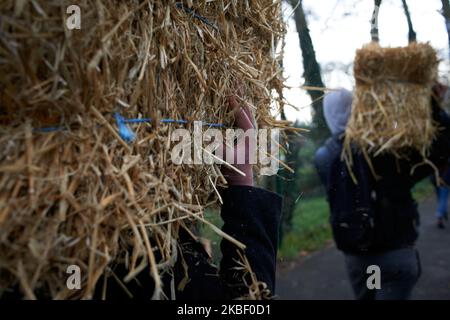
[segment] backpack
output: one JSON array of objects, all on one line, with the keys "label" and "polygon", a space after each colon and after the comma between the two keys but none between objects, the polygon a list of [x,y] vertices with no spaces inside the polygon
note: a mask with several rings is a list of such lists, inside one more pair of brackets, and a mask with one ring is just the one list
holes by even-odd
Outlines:
[{"label": "backpack", "polygon": [[[374,202],[374,179],[366,160],[362,154],[353,148],[352,152],[353,164],[350,172],[345,161],[341,157],[343,146],[343,139],[339,139],[335,138],[331,138],[326,142],[325,146],[333,157],[328,175],[328,182],[327,195],[330,208],[330,221],[335,242],[338,249],[347,252],[363,253],[368,251],[374,242],[375,231],[374,224],[375,207]],[[352,177],[352,172],[357,183],[355,183]]]}]

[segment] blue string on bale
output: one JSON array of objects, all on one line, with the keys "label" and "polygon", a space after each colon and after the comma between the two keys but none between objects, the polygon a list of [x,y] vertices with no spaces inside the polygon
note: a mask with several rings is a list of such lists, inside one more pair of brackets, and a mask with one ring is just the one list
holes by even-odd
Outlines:
[{"label": "blue string on bale", "polygon": [[[117,126],[119,131],[119,134],[123,140],[129,143],[134,141],[137,135],[133,131],[128,124],[147,123],[153,122],[151,118],[135,118],[127,119],[118,113],[115,113],[115,117]],[[165,118],[167,119],[161,119],[159,123],[166,123],[185,124],[190,123],[186,120],[182,120],[171,119]],[[224,127],[224,124],[210,123],[202,123],[203,126],[216,127]]]},{"label": "blue string on bale", "polygon": [[[119,133],[120,136],[125,142],[130,143],[134,141],[136,137],[136,135],[132,129],[130,128],[129,124],[149,123],[153,122],[151,118],[132,118],[128,119],[123,117],[120,113],[116,112],[114,116]],[[46,133],[61,131],[67,130],[67,128],[62,126],[53,126],[49,127],[45,127],[39,128],[34,129],[35,132]],[[181,120],[166,118],[160,120],[160,123],[168,124],[172,123],[177,124],[187,124],[190,123],[186,120],[180,119]],[[225,125],[218,123],[202,123],[203,126],[221,128]]]}]

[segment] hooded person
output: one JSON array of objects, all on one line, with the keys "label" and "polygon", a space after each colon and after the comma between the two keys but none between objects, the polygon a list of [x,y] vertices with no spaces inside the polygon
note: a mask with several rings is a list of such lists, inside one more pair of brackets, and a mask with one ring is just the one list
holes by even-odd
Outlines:
[{"label": "hooded person", "polygon": [[353,97],[351,92],[345,89],[338,89],[340,90],[333,91],[325,95],[323,104],[324,112],[324,116],[327,124],[330,130],[333,135],[340,134],[344,132],[351,113],[351,109]]},{"label": "hooded person", "polygon": [[[378,176],[375,180],[369,170],[365,171],[355,167],[351,168],[357,177],[366,177],[353,186],[354,190],[351,194],[341,185],[351,185],[348,175],[341,173],[348,169],[341,159],[345,130],[351,113],[352,93],[342,88],[326,95],[323,103],[325,119],[332,135],[316,152],[314,162],[321,180],[327,192],[327,199],[330,205],[330,221],[333,227],[333,233],[336,244],[344,254],[346,266],[352,287],[357,299],[368,300],[393,300],[408,299],[420,275],[420,264],[415,244],[418,237],[419,214],[417,204],[412,195],[411,189],[418,182],[434,172],[430,166],[418,166],[416,170],[411,169],[423,161],[420,155],[412,152],[408,159],[397,159],[390,154],[371,158],[371,163]],[[450,153],[450,117],[441,109],[436,107],[436,102],[433,97],[433,118],[442,127],[430,150],[429,159],[437,168],[446,163]],[[361,230],[367,229],[367,223],[358,225],[359,221],[363,221],[360,202],[366,201],[371,215],[369,224],[371,229],[369,240],[360,246],[347,239],[360,239]],[[375,275],[366,273],[372,265],[377,267],[380,284],[368,288],[369,278],[373,279]],[[346,247],[340,245],[344,241],[353,245]],[[358,156],[358,151],[355,147],[354,162]],[[371,195],[360,199],[357,194]],[[351,218],[351,225],[344,222]],[[331,171],[339,169],[339,173]]]},{"label": "hooded person", "polygon": [[[323,103],[323,109],[325,120],[332,134],[332,138],[329,138],[335,143],[335,147],[339,148],[340,139],[343,135],[350,116],[353,98],[352,94],[349,90],[343,89],[339,89],[325,95]],[[326,181],[328,175],[329,167],[331,164],[329,151],[324,145],[316,151],[315,159],[316,167],[323,184],[327,185]]]}]

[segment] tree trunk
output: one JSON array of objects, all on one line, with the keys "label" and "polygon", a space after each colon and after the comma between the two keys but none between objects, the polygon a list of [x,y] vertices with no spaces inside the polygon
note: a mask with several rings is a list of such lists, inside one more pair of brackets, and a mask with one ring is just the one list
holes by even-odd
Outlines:
[{"label": "tree trunk", "polygon": [[300,192],[298,181],[299,178],[297,170],[299,166],[299,154],[302,144],[298,136],[289,132],[287,135],[289,151],[285,156],[284,161],[295,171],[293,173],[286,170],[280,171],[278,175],[274,176],[276,185],[276,192],[283,195],[283,203],[281,225],[279,236],[279,245],[281,245],[285,235],[291,231],[292,227],[292,220],[296,205],[296,200]]},{"label": "tree trunk", "polygon": [[375,0],[374,3],[374,8],[371,21],[371,38],[373,42],[379,42],[379,38],[378,21],[379,11],[381,4],[382,0]]},{"label": "tree trunk", "polygon": [[[317,61],[313,44],[308,27],[303,7],[303,4],[301,0],[290,0],[292,7],[296,8],[294,12],[294,17],[299,39],[303,59],[303,63],[305,83],[306,86],[319,87],[325,87],[322,80],[320,67]],[[317,142],[323,142],[330,134],[329,130],[324,120],[322,99],[323,94],[321,91],[307,90],[308,93],[312,101],[313,112],[311,137]]]},{"label": "tree trunk", "polygon": [[443,8],[442,9],[444,18],[445,18],[447,32],[448,36],[449,44],[449,59],[450,57],[450,1],[448,0],[442,0],[442,4]]},{"label": "tree trunk", "polygon": [[[410,43],[416,41],[416,33],[414,30],[412,22],[410,13],[406,0],[402,0],[404,10],[407,20],[409,33],[408,34],[408,38]],[[446,0],[442,0],[444,1]]]}]

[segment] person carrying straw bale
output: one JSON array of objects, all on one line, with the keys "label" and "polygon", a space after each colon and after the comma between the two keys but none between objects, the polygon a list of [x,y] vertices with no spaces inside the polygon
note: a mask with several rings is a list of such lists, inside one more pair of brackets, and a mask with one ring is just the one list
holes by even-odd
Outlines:
[{"label": "person carrying straw bale", "polygon": [[[177,162],[173,156],[178,144],[176,132],[191,132],[194,142],[190,150],[208,152],[203,143],[206,131],[215,128],[230,129],[232,119],[224,107],[231,91],[250,107],[259,129],[295,130],[289,121],[277,120],[270,111],[275,104],[281,110],[284,105],[283,91],[282,54],[277,48],[286,33],[281,0],[224,1],[109,1],[34,0],[30,1],[0,1],[0,143],[3,147],[0,156],[0,298],[65,300],[127,297],[160,299],[245,297],[254,299],[273,295],[277,231],[281,201],[277,196],[253,187],[251,166],[237,167],[239,172],[247,174],[244,181],[222,170],[227,161],[197,161],[198,152],[192,152],[193,160]],[[222,246],[224,254],[220,273],[210,266],[205,250],[192,237],[204,225],[225,240]],[[225,223],[223,231],[205,218],[205,212],[216,209],[220,202]],[[234,87],[237,81],[244,81],[247,95],[242,98]],[[232,108],[242,107],[231,99]],[[239,110],[236,121],[244,116]]]},{"label": "person carrying straw bale", "polygon": [[[275,290],[275,276],[278,234],[281,216],[281,210],[282,200],[280,196],[254,186],[252,165],[247,161],[243,164],[237,164],[236,168],[247,175],[243,176],[230,169],[222,168],[222,172],[230,187],[222,190],[221,195],[223,202],[221,213],[224,223],[222,230],[226,233],[246,246],[245,252],[239,249],[232,243],[223,238],[221,244],[222,257],[219,270],[211,264],[209,256],[201,243],[185,230],[181,230],[179,235],[180,251],[172,274],[166,274],[162,281],[164,293],[168,298],[175,298],[179,300],[212,300],[242,298],[260,298],[265,299],[273,297]],[[125,265],[118,265],[107,281],[107,288],[106,299],[138,298],[137,299],[151,298],[155,288],[154,280],[149,273],[142,272],[125,287],[119,280],[125,277],[128,273]],[[252,113],[247,105],[239,103],[235,96],[228,97],[229,107],[235,115],[235,122],[238,128],[245,130],[254,129],[254,122]],[[249,145],[245,144],[247,150],[237,150],[234,155],[238,152],[250,152]],[[100,297],[102,289],[99,284],[96,296]],[[245,261],[249,266],[240,265],[238,261]]]},{"label": "person carrying straw bale", "polygon": [[[419,214],[417,204],[412,195],[411,190],[416,183],[433,173],[435,169],[445,165],[450,154],[450,117],[439,106],[439,98],[431,96],[433,120],[438,124],[439,129],[431,146],[427,164],[423,164],[423,158],[420,151],[411,148],[406,157],[400,158],[388,153],[368,158],[353,144],[351,151],[353,161],[351,167],[342,157],[345,131],[351,111],[353,97],[351,91],[339,90],[324,96],[324,113],[326,121],[333,135],[315,154],[315,164],[322,182],[326,189],[330,210],[330,220],[336,245],[344,253],[347,270],[356,299],[368,300],[408,299],[421,273],[421,268],[418,253],[415,247],[415,243],[418,237]],[[381,283],[368,286],[368,266],[378,266],[381,273]]]}]

